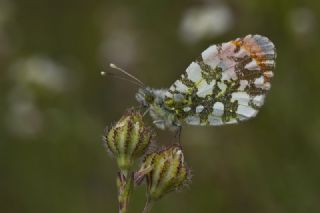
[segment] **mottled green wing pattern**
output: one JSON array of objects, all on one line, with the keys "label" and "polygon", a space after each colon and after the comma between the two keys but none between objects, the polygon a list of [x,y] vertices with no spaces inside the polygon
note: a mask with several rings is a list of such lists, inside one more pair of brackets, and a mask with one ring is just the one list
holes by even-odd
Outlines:
[{"label": "mottled green wing pattern", "polygon": [[275,60],[276,56],[274,44],[268,38],[258,35],[248,35],[248,36],[224,43],[211,46],[205,50],[197,60],[191,63],[184,74],[177,80],[174,83],[165,94],[165,107],[174,113],[180,122],[185,122],[192,125],[220,125],[237,123],[255,117],[260,107],[264,104],[264,100],[267,92],[271,87],[270,80],[273,76],[273,71],[275,67]]}]

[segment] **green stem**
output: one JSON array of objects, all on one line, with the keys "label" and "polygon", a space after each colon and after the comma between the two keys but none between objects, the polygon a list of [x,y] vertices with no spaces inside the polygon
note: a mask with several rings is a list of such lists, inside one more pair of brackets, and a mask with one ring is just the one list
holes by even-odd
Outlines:
[{"label": "green stem", "polygon": [[118,194],[119,209],[119,213],[126,213],[128,209],[128,206],[130,197],[133,187],[133,175],[131,172],[127,171],[122,171],[120,172],[119,172],[117,181],[119,196]]}]

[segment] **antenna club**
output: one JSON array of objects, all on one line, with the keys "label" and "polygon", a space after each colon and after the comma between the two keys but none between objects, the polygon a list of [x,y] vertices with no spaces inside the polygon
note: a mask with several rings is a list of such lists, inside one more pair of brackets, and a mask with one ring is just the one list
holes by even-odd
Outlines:
[{"label": "antenna club", "polygon": [[109,66],[112,68],[117,69],[118,68],[115,64],[111,63],[110,64]]},{"label": "antenna club", "polygon": [[100,72],[101,76],[105,76],[106,74],[106,72],[102,71]]}]

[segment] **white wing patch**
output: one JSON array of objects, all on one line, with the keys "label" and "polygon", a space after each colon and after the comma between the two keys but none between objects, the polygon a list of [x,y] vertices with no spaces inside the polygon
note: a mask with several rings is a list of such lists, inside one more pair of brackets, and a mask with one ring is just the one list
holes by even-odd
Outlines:
[{"label": "white wing patch", "polygon": [[259,66],[256,61],[257,60],[252,60],[250,63],[246,64],[244,68],[250,70],[260,70]]},{"label": "white wing patch", "polygon": [[250,106],[244,105],[239,105],[237,110],[236,113],[240,115],[245,117],[246,118],[250,118],[256,116],[257,112],[258,111],[254,109]]},{"label": "white wing patch", "polygon": [[187,92],[189,88],[179,80],[178,79],[175,83],[175,90],[182,93],[187,93]]},{"label": "white wing patch", "polygon": [[196,83],[197,82],[201,80],[202,80],[201,69],[199,65],[197,63],[193,62],[192,62],[189,67],[188,66],[186,73],[187,71],[188,79]]},{"label": "white wing patch", "polygon": [[198,84],[200,85],[197,85],[198,90],[197,95],[199,97],[204,98],[208,95],[212,95],[213,91],[213,87],[214,87],[216,82],[214,81],[216,80],[212,80],[209,85],[205,80],[203,80]]},{"label": "white wing patch", "polygon": [[193,116],[188,116],[185,121],[187,121],[185,122],[191,125],[200,125],[200,117],[197,115],[191,115]]},{"label": "white wing patch", "polygon": [[216,67],[220,62],[220,60],[218,55],[218,53],[219,55],[218,50],[216,45],[213,45],[211,46],[204,51],[203,51],[202,56],[203,62],[212,67]]},{"label": "white wing patch", "polygon": [[224,113],[224,106],[222,102],[216,102],[213,106],[213,115],[219,117],[221,117]]}]

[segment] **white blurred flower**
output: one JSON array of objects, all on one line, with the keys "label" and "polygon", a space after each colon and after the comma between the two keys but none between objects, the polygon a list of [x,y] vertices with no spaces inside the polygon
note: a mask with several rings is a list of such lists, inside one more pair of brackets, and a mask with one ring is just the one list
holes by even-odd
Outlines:
[{"label": "white blurred flower", "polygon": [[182,19],[180,29],[180,34],[183,40],[187,42],[195,42],[201,39],[208,37],[215,37],[223,34],[230,30],[233,24],[233,17],[231,9],[225,5],[221,4],[217,5],[208,5],[197,7],[192,8],[186,12]]},{"label": "white blurred flower", "polygon": [[289,14],[289,25],[294,33],[298,36],[303,36],[309,34],[313,32],[316,26],[316,20],[315,15],[312,10],[311,10],[307,8],[295,8],[297,9],[293,9]]},{"label": "white blurred flower", "polygon": [[38,104],[35,100],[37,100],[38,90],[42,91],[43,90],[48,93],[62,93],[72,85],[68,76],[68,70],[61,65],[49,58],[40,56],[31,56],[31,57],[19,59],[12,64],[8,70],[8,73],[12,81],[10,90],[7,96],[7,111],[5,117],[6,125],[9,131],[16,137],[34,137],[41,133],[46,122],[43,109]]},{"label": "white blurred flower", "polygon": [[131,65],[137,60],[138,50],[138,33],[136,27],[135,20],[135,16],[132,14],[130,9],[124,7],[120,7],[110,12],[106,13],[107,15],[104,22],[102,26],[103,36],[100,47],[100,56],[103,62],[119,64],[123,66],[127,67]]},{"label": "white blurred flower", "polygon": [[5,116],[6,125],[8,129],[14,136],[19,137],[31,137],[36,135],[42,131],[44,122],[43,117],[41,112],[34,103],[33,98],[32,92],[27,89],[23,87],[18,86],[13,88],[9,94],[8,99],[8,111]]},{"label": "white blurred flower", "polygon": [[47,89],[53,92],[62,92],[70,85],[68,81],[67,74],[67,70],[62,66],[58,64],[52,60],[48,58],[40,56],[32,56],[32,57],[21,59],[15,62],[10,69],[10,73],[15,81],[19,84],[29,85],[34,85],[39,86],[45,89]]}]

